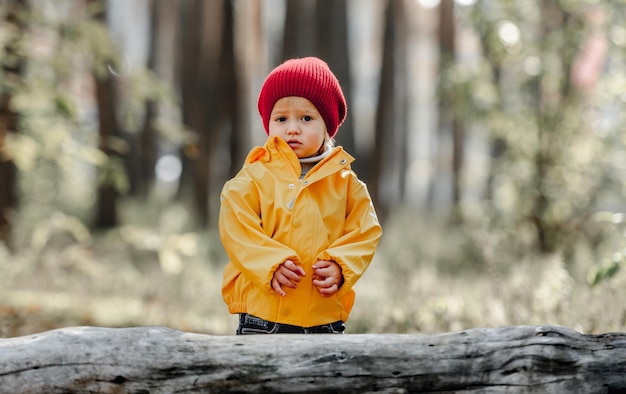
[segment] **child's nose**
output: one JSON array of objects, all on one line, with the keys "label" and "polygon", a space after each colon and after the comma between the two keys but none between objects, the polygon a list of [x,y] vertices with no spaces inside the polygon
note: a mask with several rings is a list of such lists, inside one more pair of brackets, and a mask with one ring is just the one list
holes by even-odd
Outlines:
[{"label": "child's nose", "polygon": [[297,124],[291,123],[288,126],[288,134],[290,135],[295,134],[299,134],[300,132],[300,130]]}]

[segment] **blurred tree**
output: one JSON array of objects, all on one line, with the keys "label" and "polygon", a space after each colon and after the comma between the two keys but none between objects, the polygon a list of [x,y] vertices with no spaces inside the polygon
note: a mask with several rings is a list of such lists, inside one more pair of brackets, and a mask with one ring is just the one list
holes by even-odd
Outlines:
[{"label": "blurred tree", "polygon": [[[12,209],[12,215],[20,218],[18,231],[27,237],[32,233],[32,229],[60,212],[84,220],[92,220],[95,226],[108,227],[117,225],[117,204],[119,196],[128,190],[127,170],[121,157],[128,152],[128,142],[119,136],[121,127],[130,134],[138,130],[145,98],[164,101],[172,98],[163,83],[140,67],[131,68],[120,62],[119,52],[112,41],[104,16],[107,12],[104,1],[84,0],[50,3],[39,0],[5,2],[0,8],[4,21],[13,18],[10,14],[18,15],[25,28],[7,23],[1,25],[2,36],[0,73],[2,120],[0,131],[0,140],[2,184],[0,188],[1,204],[21,202],[19,211]],[[182,129],[175,122],[171,122],[171,135]],[[27,8],[15,11],[16,4]]]},{"label": "blurred tree", "polygon": [[[173,67],[174,47],[177,29],[179,3],[165,0],[151,0],[149,9],[151,17],[149,38],[148,69],[155,73],[158,77],[166,81],[173,81]],[[145,197],[154,182],[155,167],[159,152],[159,136],[156,124],[159,113],[162,109],[156,99],[146,99],[143,127],[140,133],[139,142],[139,175],[133,183],[137,183],[137,188]]]},{"label": "blurred tree", "polygon": [[0,19],[7,21],[2,30],[7,35],[0,50],[0,56],[1,62],[0,73],[0,241],[11,246],[11,218],[17,208],[17,170],[14,162],[10,158],[10,152],[4,152],[7,148],[7,141],[11,134],[18,132],[18,122],[19,116],[12,107],[11,103],[15,91],[22,80],[22,73],[24,60],[22,56],[24,52],[23,45],[26,32],[26,24],[22,18],[26,15],[28,5],[25,0],[12,0],[4,3],[0,10]]},{"label": "blurred tree", "polygon": [[385,11],[384,31],[378,102],[376,112],[374,144],[372,157],[369,161],[369,171],[366,177],[373,201],[380,219],[384,221],[391,208],[402,200],[404,196],[404,187],[407,169],[407,142],[406,119],[407,113],[406,94],[406,14],[404,0],[388,0]]},{"label": "blurred tree", "polygon": [[337,143],[342,146],[348,151],[362,157],[355,162],[355,169],[359,174],[361,168],[366,168],[367,158],[364,151],[362,155],[356,152],[354,137],[352,114],[350,113],[352,92],[350,54],[348,40],[348,25],[347,4],[346,0],[317,0],[315,4],[315,24],[314,28],[315,38],[315,46],[314,53],[319,57],[325,60],[336,75],[342,87],[348,106],[348,115],[337,136]]},{"label": "blurred tree", "polygon": [[[241,85],[245,82],[245,76],[242,71],[241,63],[235,54],[235,15],[234,4],[230,1],[226,1],[224,9],[224,22],[218,79],[220,83],[219,88],[219,112],[220,118],[219,127],[230,137],[228,141],[230,166],[227,172],[222,171],[215,180],[215,191],[218,192],[221,188],[217,186],[223,184],[227,178],[234,176],[239,170],[248,152],[249,142],[245,118],[245,101],[243,95],[244,90]],[[218,200],[214,199],[214,206],[218,206]],[[226,166],[219,166],[219,168],[226,168]]]},{"label": "blurred tree", "polygon": [[409,0],[396,0],[395,9],[396,20],[394,22],[394,27],[396,30],[395,71],[396,77],[394,82],[396,91],[395,100],[395,117],[396,117],[393,140],[394,142],[393,154],[389,157],[393,157],[393,167],[392,174],[396,175],[397,194],[393,200],[393,206],[404,203],[406,196],[406,182],[409,163],[408,152],[409,141],[408,136],[408,114],[409,110],[408,99],[409,92],[408,65],[408,49],[410,44],[408,37],[408,10],[410,9],[407,5]]},{"label": "blurred tree", "polygon": [[[439,122],[438,135],[452,133],[452,220],[460,223],[463,219],[462,207],[460,203],[462,194],[463,167],[465,144],[465,131],[457,110],[455,110],[457,95],[440,95],[438,108]],[[442,0],[439,6],[439,70],[449,70],[456,61],[456,25],[454,13],[454,0]],[[448,139],[440,137],[440,142]],[[445,142],[438,145],[446,146]]]},{"label": "blurred tree", "polygon": [[[119,144],[120,132],[117,115],[116,104],[118,100],[114,82],[110,72],[96,71],[95,78],[96,99],[99,124],[99,147],[108,157],[107,163],[101,168],[100,181],[98,185],[95,225],[98,228],[110,228],[118,225],[118,206],[119,188],[116,184],[116,178],[124,172]],[[106,16],[106,3],[102,3],[102,9],[95,15],[95,19],[105,24]]]},{"label": "blurred tree", "polygon": [[314,25],[315,19],[311,17],[315,11],[315,2],[296,0],[286,0],[286,6],[283,39],[282,57],[276,64],[280,63],[288,59],[314,55],[315,45]]},{"label": "blurred tree", "polygon": [[[343,89],[349,109],[351,104],[351,74],[349,57],[347,25],[348,21],[346,0],[318,0],[310,2],[305,2],[297,0],[287,0],[285,22],[283,37],[283,46],[282,61],[295,57],[316,56],[326,61],[337,77]],[[353,154],[357,154],[354,139],[354,133],[350,111],[346,120],[337,136],[337,142]],[[356,171],[368,161],[364,151],[362,160],[355,162]]]},{"label": "blurred tree", "polygon": [[[477,3],[467,9],[465,21],[470,22],[480,37],[482,58],[470,64],[456,64],[442,71],[442,92],[459,104],[456,108],[457,114],[467,124],[486,126],[491,140],[492,160],[488,197],[483,206],[492,226],[503,230],[520,248],[532,228],[534,245],[541,253],[571,253],[588,228],[601,197],[616,186],[610,152],[624,145],[611,145],[615,140],[600,135],[611,136],[619,129],[619,117],[589,106],[590,102],[584,98],[591,93],[574,85],[572,71],[592,32],[608,29],[606,24],[593,24],[588,21],[589,11],[596,7],[609,7],[582,2],[520,2],[500,0]],[[597,74],[602,66],[604,54],[597,53],[593,62]],[[603,113],[603,123],[595,122],[590,117],[594,113]],[[621,11],[611,15],[617,27]],[[621,10],[617,2],[611,2],[612,11]],[[605,91],[607,100],[613,93],[610,89]]]},{"label": "blurred tree", "polygon": [[199,225],[207,225],[209,218],[208,203],[210,159],[212,139],[210,121],[215,118],[216,102],[213,93],[216,89],[216,77],[222,30],[222,1],[205,2],[200,0],[184,2],[181,24],[182,28],[181,79],[182,107],[183,121],[195,135],[194,145],[187,145],[183,151],[184,165],[181,193],[190,190],[193,196],[193,206]]},{"label": "blurred tree", "polygon": [[[194,145],[185,149],[186,157],[193,160],[186,165],[186,171],[192,174],[195,217],[201,226],[207,226],[210,221],[210,207],[218,206],[219,190],[224,179],[240,165],[247,151],[247,139],[241,123],[243,119],[241,110],[242,100],[240,93],[239,66],[235,58],[234,30],[235,26],[233,5],[230,0],[208,1],[190,1],[185,4],[182,25],[183,43],[181,85],[183,104],[183,118],[186,125],[195,133],[196,141]],[[226,146],[230,155],[227,159],[220,154]],[[227,160],[234,164],[225,166],[220,163]]]}]

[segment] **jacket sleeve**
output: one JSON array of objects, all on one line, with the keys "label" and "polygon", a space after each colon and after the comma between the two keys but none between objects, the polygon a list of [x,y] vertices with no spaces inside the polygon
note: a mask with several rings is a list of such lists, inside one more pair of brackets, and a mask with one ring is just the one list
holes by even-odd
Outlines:
[{"label": "jacket sleeve", "polygon": [[317,259],[335,261],[341,266],[344,282],[338,293],[340,297],[349,291],[363,274],[370,264],[382,235],[382,229],[380,225],[370,196],[366,186],[352,172],[351,181],[348,187],[348,195],[346,216],[343,235],[330,245],[330,247],[319,255]]},{"label": "jacket sleeve", "polygon": [[219,218],[219,230],[221,242],[233,265],[250,281],[269,292],[273,291],[271,287],[271,282],[274,272],[280,264],[289,258],[298,264],[300,260],[295,251],[266,235],[262,227],[259,196],[253,181],[242,177],[238,175],[225,184],[220,197],[221,203]]}]

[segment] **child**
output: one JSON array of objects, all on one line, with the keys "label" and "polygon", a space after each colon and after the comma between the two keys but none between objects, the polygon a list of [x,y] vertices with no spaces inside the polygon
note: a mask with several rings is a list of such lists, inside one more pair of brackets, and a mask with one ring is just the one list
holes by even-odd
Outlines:
[{"label": "child", "polygon": [[237,334],[278,333],[342,333],[355,299],[354,285],[370,264],[382,234],[367,188],[351,169],[350,164],[354,159],[340,147],[333,147],[333,138],[346,116],[346,103],[338,81],[325,62],[316,57],[288,60],[274,69],[265,80],[258,99],[258,107],[268,138],[263,147],[256,147],[251,150],[238,174],[224,185],[221,196],[219,227],[221,240],[230,260],[224,271],[222,294],[230,313],[241,315]]}]

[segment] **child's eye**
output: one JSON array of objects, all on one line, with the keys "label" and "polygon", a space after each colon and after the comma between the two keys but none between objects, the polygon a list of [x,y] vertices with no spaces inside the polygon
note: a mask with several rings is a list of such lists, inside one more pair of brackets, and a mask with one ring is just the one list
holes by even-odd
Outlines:
[{"label": "child's eye", "polygon": [[282,116],[278,117],[276,119],[277,122],[282,122],[286,121],[286,117]]},{"label": "child's eye", "polygon": [[312,117],[308,115],[306,115],[302,117],[303,120],[307,122],[312,120]]}]

